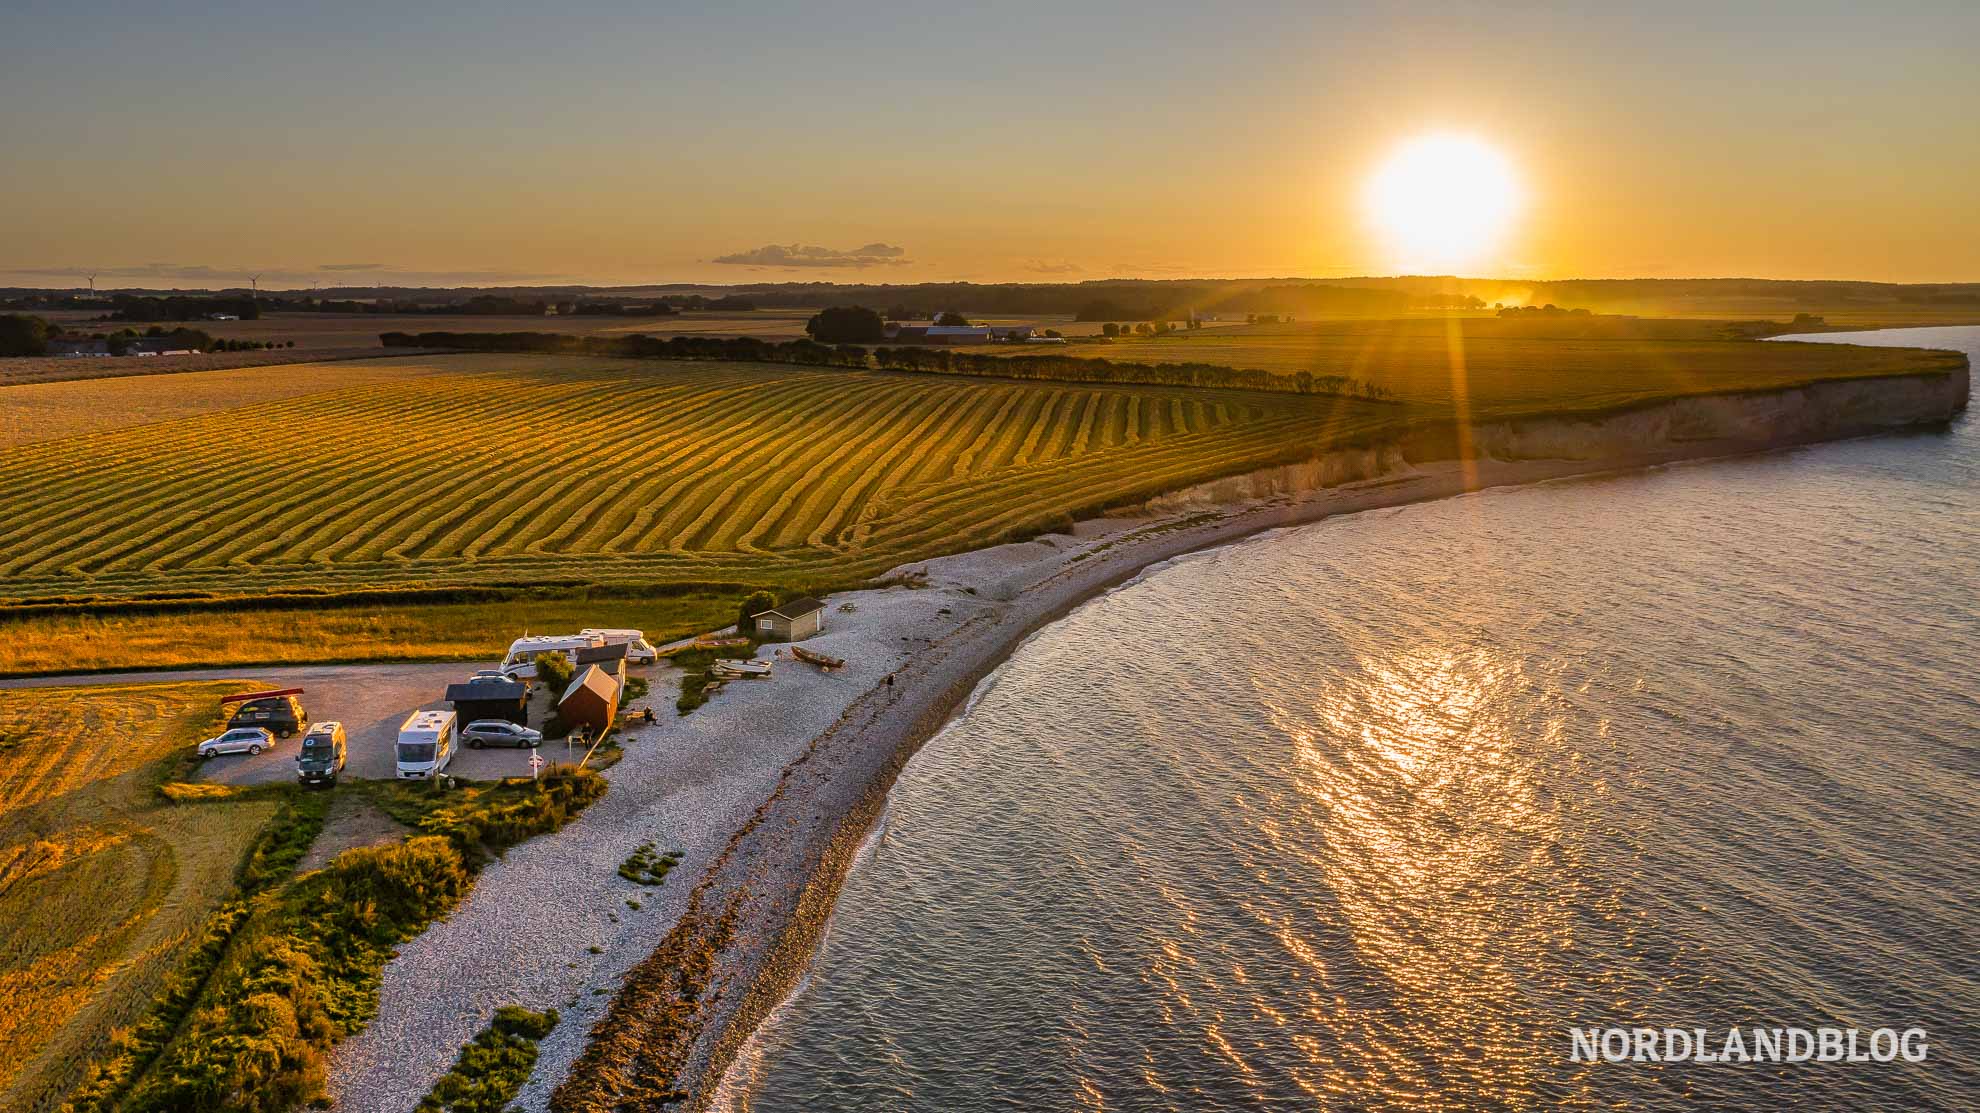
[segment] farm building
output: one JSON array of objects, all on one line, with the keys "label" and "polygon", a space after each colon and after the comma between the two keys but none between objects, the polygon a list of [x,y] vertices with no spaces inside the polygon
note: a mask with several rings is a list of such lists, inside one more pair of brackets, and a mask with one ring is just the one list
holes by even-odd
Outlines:
[{"label": "farm building", "polygon": [[105,356],[109,354],[108,341],[101,339],[52,339],[46,343],[45,353],[50,356]]},{"label": "farm building", "polygon": [[1016,342],[1028,341],[1038,332],[1033,326],[1023,325],[1007,325],[1005,326],[989,326],[989,331],[993,339],[1001,341]]},{"label": "farm building", "polygon": [[452,705],[460,722],[464,724],[479,720],[493,719],[526,725],[526,705],[528,686],[520,681],[485,678],[447,686],[445,697]]},{"label": "farm building", "polygon": [[822,628],[823,603],[811,597],[802,597],[751,616],[759,639],[770,641],[795,642],[819,633]]},{"label": "farm building", "polygon": [[170,337],[147,338],[133,339],[124,353],[129,356],[153,356],[198,354],[199,350],[188,345],[182,340]]},{"label": "farm building", "polygon": [[921,343],[951,345],[989,343],[992,339],[992,329],[987,326],[889,325],[884,335],[887,340],[900,343]]},{"label": "farm building", "polygon": [[557,713],[562,720],[574,728],[585,727],[595,736],[611,726],[616,716],[621,688],[607,672],[595,664],[584,668],[558,698]]}]

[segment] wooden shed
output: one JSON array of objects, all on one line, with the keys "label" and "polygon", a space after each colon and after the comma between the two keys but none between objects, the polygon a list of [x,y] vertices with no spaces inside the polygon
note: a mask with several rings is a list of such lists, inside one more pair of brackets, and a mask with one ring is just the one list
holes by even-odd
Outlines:
[{"label": "wooden shed", "polygon": [[596,664],[587,666],[557,699],[557,712],[562,721],[574,728],[584,727],[595,737],[610,727],[615,720],[620,696],[620,686]]},{"label": "wooden shed", "polygon": [[451,703],[461,725],[481,720],[502,720],[526,726],[528,686],[520,681],[485,678],[447,686],[445,698]]},{"label": "wooden shed", "polygon": [[822,628],[823,603],[812,597],[801,597],[752,616],[757,638],[764,641],[795,642],[819,633]]}]

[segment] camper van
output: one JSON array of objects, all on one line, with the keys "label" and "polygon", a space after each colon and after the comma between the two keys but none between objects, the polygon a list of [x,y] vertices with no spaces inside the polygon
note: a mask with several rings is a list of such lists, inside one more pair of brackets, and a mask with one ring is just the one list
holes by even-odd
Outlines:
[{"label": "camper van", "polygon": [[400,728],[397,743],[397,776],[406,779],[427,779],[437,776],[448,764],[457,745],[456,728],[456,714],[450,710],[415,711]]},{"label": "camper van", "polygon": [[552,652],[563,653],[575,667],[577,650],[605,645],[605,639],[594,631],[577,635],[542,635],[519,638],[512,642],[504,658],[501,671],[512,678],[535,679],[534,659],[539,653]]},{"label": "camper van", "polygon": [[581,636],[597,636],[603,638],[602,645],[626,644],[627,648],[626,660],[630,664],[642,665],[651,664],[658,660],[658,652],[645,638],[642,631],[635,629],[586,629],[581,632]]}]

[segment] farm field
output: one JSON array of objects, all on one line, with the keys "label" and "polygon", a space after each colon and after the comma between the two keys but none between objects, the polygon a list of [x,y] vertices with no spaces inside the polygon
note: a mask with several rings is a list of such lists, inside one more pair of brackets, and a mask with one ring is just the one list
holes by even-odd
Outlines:
[{"label": "farm field", "polygon": [[986,543],[1087,510],[1374,433],[1400,419],[1398,406],[1329,397],[1147,387],[1038,383],[741,364],[461,355],[408,364],[364,386],[337,388],[336,377],[364,364],[286,369],[329,389],[138,425],[127,412],[106,413],[96,431],[14,447],[0,463],[0,594],[10,599],[129,599],[139,596],[576,583],[822,586],[859,580],[905,560]]},{"label": "farm field", "polygon": [[[1447,410],[1464,398],[1474,419],[1603,410],[1679,395],[1796,386],[1824,379],[1865,377],[1932,369],[1955,357],[1904,349],[1723,340],[1724,322],[1600,318],[1537,320],[1455,317],[1262,325],[1072,347],[1066,354],[1140,362],[1200,362],[1283,373],[1345,374],[1384,388],[1401,401]],[[1026,354],[994,347],[995,354]]]},{"label": "farm field", "polygon": [[0,1108],[29,1111],[74,1084],[112,1029],[129,1023],[145,1008],[178,958],[193,944],[209,913],[231,890],[246,849],[278,805],[264,798],[173,805],[155,790],[180,769],[188,748],[217,721],[218,699],[241,684],[211,683],[0,691]]}]

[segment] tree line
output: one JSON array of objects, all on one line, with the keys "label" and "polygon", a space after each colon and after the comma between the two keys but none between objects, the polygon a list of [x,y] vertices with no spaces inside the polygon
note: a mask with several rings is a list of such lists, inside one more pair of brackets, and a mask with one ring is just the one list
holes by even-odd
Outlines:
[{"label": "tree line", "polygon": [[658,359],[754,362],[1052,381],[1177,386],[1387,399],[1387,390],[1346,375],[1285,374],[1197,362],[1147,363],[1059,355],[991,356],[938,347],[868,347],[858,344],[827,344],[806,338],[780,342],[751,337],[578,336],[543,332],[474,333],[393,331],[380,334],[384,346],[499,352],[590,355]]}]

